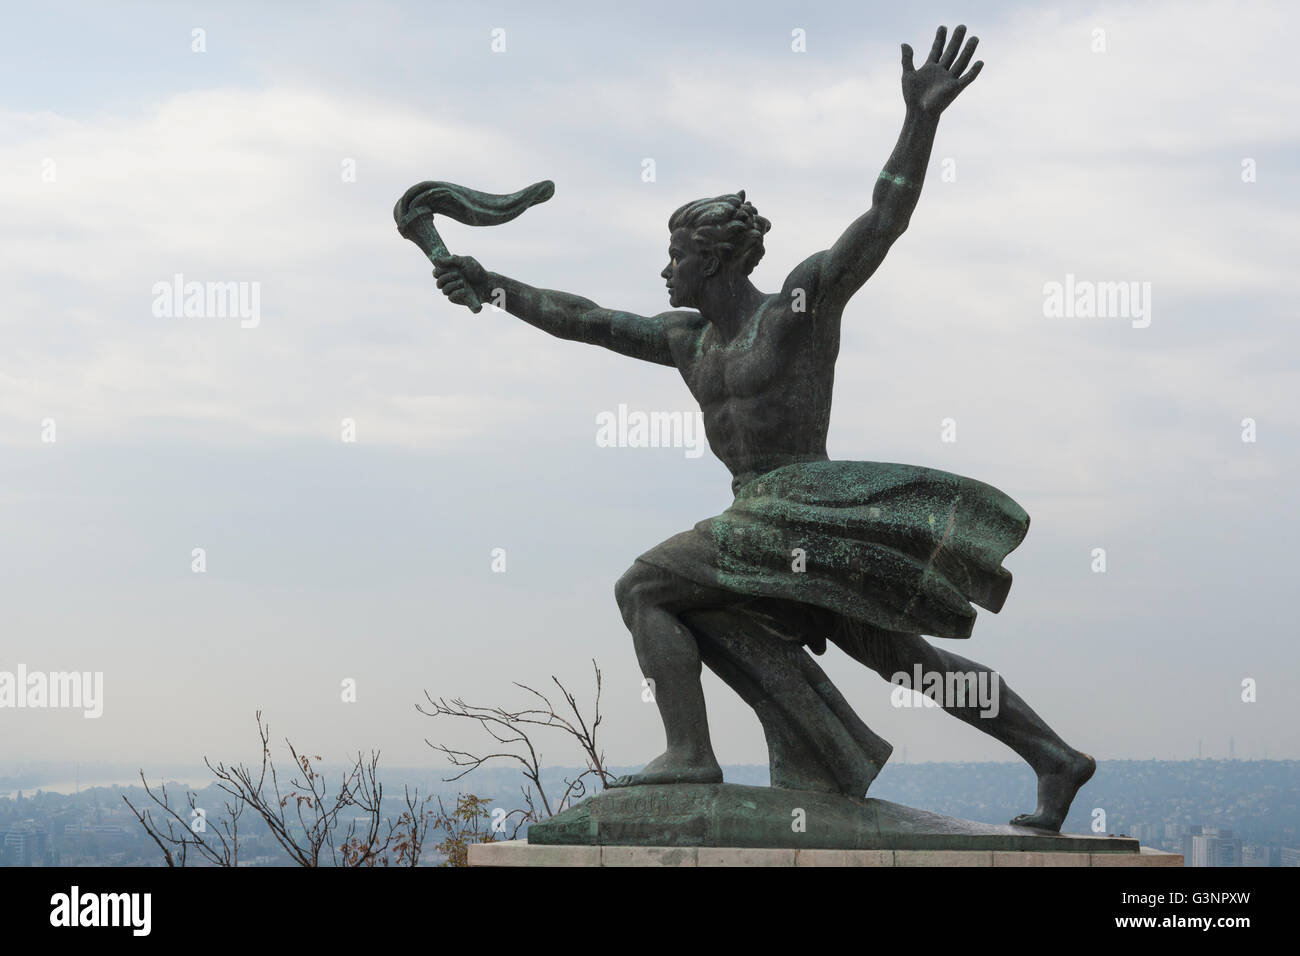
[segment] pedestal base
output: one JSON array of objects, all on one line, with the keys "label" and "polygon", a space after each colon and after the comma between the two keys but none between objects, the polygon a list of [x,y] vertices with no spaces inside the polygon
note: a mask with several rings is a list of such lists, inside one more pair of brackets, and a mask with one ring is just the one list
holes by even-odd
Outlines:
[{"label": "pedestal base", "polygon": [[609,789],[530,829],[527,842],[535,846],[726,848],[801,851],[828,849],[860,851],[960,851],[1066,853],[1139,855],[1139,842],[1132,838],[1068,834],[1017,826],[981,824],[875,799],[850,798],[841,794],[727,784],[650,785]]},{"label": "pedestal base", "polygon": [[702,866],[921,867],[977,866],[982,867],[1183,867],[1183,856],[1142,847],[1138,853],[1109,853],[961,850],[933,851],[911,850],[760,849],[756,848],[586,846],[535,845],[521,840],[469,846],[469,866],[496,867]]}]

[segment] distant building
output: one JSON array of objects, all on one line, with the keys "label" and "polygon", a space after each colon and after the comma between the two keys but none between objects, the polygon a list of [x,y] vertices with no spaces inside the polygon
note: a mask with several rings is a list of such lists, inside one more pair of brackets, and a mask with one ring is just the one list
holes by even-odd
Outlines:
[{"label": "distant building", "polygon": [[1164,826],[1157,824],[1138,823],[1133,825],[1130,829],[1130,835],[1136,839],[1143,845],[1150,846],[1160,842],[1164,834]]},{"label": "distant building", "polygon": [[10,866],[28,867],[39,865],[43,862],[48,844],[48,835],[43,826],[35,825],[31,820],[10,829],[4,836],[5,855]]},{"label": "distant building", "polygon": [[1185,866],[1196,867],[1240,867],[1242,863],[1242,841],[1234,835],[1232,830],[1214,827],[1192,826],[1182,840],[1182,846]]},{"label": "distant building", "polygon": [[1280,865],[1280,852],[1278,848],[1254,844],[1242,846],[1242,867],[1271,867]]},{"label": "distant building", "polygon": [[1300,867],[1300,848],[1289,847],[1280,849],[1279,858],[1279,865],[1285,867]]}]

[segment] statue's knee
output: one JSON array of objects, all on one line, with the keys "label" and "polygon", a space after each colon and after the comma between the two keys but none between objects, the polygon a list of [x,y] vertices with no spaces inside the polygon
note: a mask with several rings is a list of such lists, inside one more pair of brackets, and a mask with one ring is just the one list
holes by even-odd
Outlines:
[{"label": "statue's knee", "polygon": [[616,601],[625,621],[630,627],[637,601],[636,594],[639,584],[643,577],[642,573],[634,563],[617,581],[614,588]]}]

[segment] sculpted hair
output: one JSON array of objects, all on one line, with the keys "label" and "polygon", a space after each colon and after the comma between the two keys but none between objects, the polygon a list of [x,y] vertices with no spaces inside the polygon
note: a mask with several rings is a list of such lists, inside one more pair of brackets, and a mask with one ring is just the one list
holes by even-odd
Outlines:
[{"label": "sculpted hair", "polygon": [[764,256],[763,235],[771,229],[770,221],[758,215],[755,207],[745,199],[745,191],[741,189],[738,193],[695,200],[680,207],[671,216],[668,225],[670,232],[679,228],[691,229],[691,238],[700,250],[716,256],[724,262],[738,261],[747,276]]}]

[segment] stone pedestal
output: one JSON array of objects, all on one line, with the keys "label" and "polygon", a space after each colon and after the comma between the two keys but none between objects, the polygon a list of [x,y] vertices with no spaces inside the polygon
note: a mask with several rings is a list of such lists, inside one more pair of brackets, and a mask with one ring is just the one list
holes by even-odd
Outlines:
[{"label": "stone pedestal", "polygon": [[529,839],[470,846],[471,866],[829,866],[1140,867],[1184,865],[1182,856],[1140,847],[1137,840],[1125,837],[1059,833],[1018,826],[981,824],[875,799],[858,799],[830,793],[728,784],[614,787],[530,829]]},{"label": "stone pedestal", "polygon": [[527,842],[535,847],[650,848],[683,848],[700,851],[693,859],[713,858],[705,850],[787,851],[782,860],[794,853],[826,850],[886,853],[894,866],[900,853],[975,853],[974,860],[991,861],[994,853],[1039,853],[1139,857],[1139,841],[1130,838],[1059,833],[1020,826],[981,824],[871,798],[853,798],[834,793],[723,784],[649,785],[609,789],[530,829]]},{"label": "stone pedestal", "polygon": [[694,866],[903,867],[1182,867],[1183,856],[1142,847],[1137,853],[1005,851],[983,850],[889,850],[773,849],[716,847],[658,847],[554,845],[529,844],[525,839],[469,846],[469,866],[506,867]]}]

